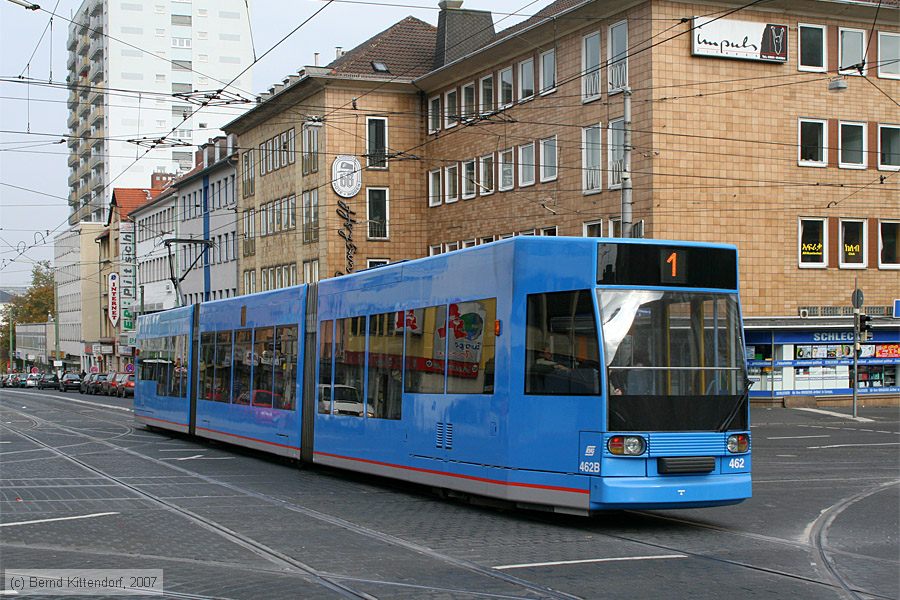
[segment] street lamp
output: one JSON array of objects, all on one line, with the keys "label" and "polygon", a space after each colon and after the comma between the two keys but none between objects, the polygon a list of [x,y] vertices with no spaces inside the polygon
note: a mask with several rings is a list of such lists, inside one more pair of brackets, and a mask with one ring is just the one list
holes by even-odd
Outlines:
[{"label": "street lamp", "polygon": [[838,75],[829,79],[827,88],[829,92],[839,93],[847,89],[848,89],[848,83],[846,79],[843,75]]},{"label": "street lamp", "polygon": [[18,5],[23,7],[29,10],[35,11],[40,9],[39,5],[30,2],[26,2],[23,0],[8,0],[11,2]]}]

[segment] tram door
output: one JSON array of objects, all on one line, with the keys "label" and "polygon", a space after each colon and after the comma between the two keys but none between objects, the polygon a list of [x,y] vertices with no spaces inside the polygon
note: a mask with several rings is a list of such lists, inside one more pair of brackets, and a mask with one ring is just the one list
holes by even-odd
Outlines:
[{"label": "tram door", "polygon": [[200,305],[195,303],[192,315],[191,337],[190,342],[191,346],[190,351],[190,364],[188,382],[189,416],[189,434],[195,435],[196,431],[197,412],[197,386],[199,363],[199,348],[200,332],[199,327]]}]

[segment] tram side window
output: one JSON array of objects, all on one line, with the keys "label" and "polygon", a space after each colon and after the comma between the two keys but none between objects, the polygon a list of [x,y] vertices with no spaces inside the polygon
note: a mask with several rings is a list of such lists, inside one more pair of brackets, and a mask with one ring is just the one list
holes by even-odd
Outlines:
[{"label": "tram side window", "polygon": [[146,339],[141,341],[140,367],[139,376],[141,381],[156,381],[157,376],[158,356],[158,339]]},{"label": "tram side window", "polygon": [[527,299],[527,318],[525,372],[525,394],[582,395],[594,395],[600,393],[599,374],[599,356],[598,337],[591,292],[587,289],[578,291],[538,294],[529,295]]},{"label": "tram side window", "polygon": [[274,362],[274,326],[264,328],[255,328],[254,333],[253,381],[251,401],[252,405],[271,408],[273,404]]},{"label": "tram side window", "polygon": [[233,382],[233,403],[246,405],[250,404],[251,377],[253,361],[252,330],[246,329],[235,331],[234,341]]},{"label": "tram side window", "polygon": [[397,313],[392,312],[369,316],[369,339],[367,403],[369,415],[376,418],[399,420],[401,416],[402,390],[401,386],[403,337],[402,332],[397,326]]},{"label": "tram side window", "polygon": [[198,398],[208,400],[213,400],[213,382],[215,359],[215,332],[202,332],[200,338],[200,347],[198,365],[198,374],[197,378],[198,384]]},{"label": "tram side window", "polygon": [[495,339],[494,325],[496,318],[496,299],[488,299],[450,304],[448,325],[446,329],[448,333],[448,393],[463,394],[492,394],[494,389],[494,373]]},{"label": "tram side window", "polygon": [[188,382],[187,378],[188,372],[189,352],[188,339],[187,335],[173,336],[173,363],[171,377],[171,395],[183,398],[186,398],[188,393]]},{"label": "tram side window", "polygon": [[318,412],[322,414],[329,414],[331,411],[331,405],[333,342],[333,329],[334,325],[332,321],[324,321],[320,323],[319,332],[319,353]]},{"label": "tram side window", "polygon": [[221,331],[216,333],[215,360],[215,367],[211,400],[229,403],[230,397],[231,379],[233,362],[232,357],[232,331]]},{"label": "tram side window", "polygon": [[363,416],[363,400],[362,393],[364,385],[365,327],[365,317],[353,317],[336,320],[335,325],[335,341],[334,345],[335,355],[333,392],[334,398],[332,412],[338,415]]},{"label": "tram side window", "polygon": [[172,337],[160,338],[160,347],[158,353],[159,357],[157,367],[157,396],[170,396],[170,386],[169,384],[171,369],[172,357],[174,353],[174,345]]},{"label": "tram side window", "polygon": [[287,410],[293,410],[295,406],[296,382],[296,368],[298,352],[298,328],[295,324],[290,326],[280,326],[276,328],[275,352],[274,357],[275,362],[274,377],[274,398],[275,408]]},{"label": "tram side window", "polygon": [[406,311],[404,328],[405,332],[405,374],[404,391],[408,393],[444,393],[446,338],[437,336],[437,332],[445,329],[447,306],[433,306]]}]

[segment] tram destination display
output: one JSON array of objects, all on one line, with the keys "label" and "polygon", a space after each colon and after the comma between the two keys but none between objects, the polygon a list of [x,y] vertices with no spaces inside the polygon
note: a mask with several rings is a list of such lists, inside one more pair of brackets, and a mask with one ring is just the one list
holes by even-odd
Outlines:
[{"label": "tram destination display", "polygon": [[621,285],[664,286],[727,289],[737,289],[737,254],[735,249],[695,246],[678,246],[662,244],[630,244],[600,243],[598,247],[598,261],[597,284],[602,285]]}]

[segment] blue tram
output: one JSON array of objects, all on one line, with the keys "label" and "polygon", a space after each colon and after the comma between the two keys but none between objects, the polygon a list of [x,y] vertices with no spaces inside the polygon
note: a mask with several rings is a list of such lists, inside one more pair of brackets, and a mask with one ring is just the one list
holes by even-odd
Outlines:
[{"label": "blue tram", "polygon": [[605,509],[701,507],[737,503],[751,495],[749,409],[738,287],[737,254],[733,246],[651,240],[519,237],[442,255],[389,265],[321,282],[205,303],[140,318],[139,376],[135,399],[135,419],[148,425],[247,446],[309,462],[412,481],[465,494],[503,499],[522,506],[583,514]]}]

